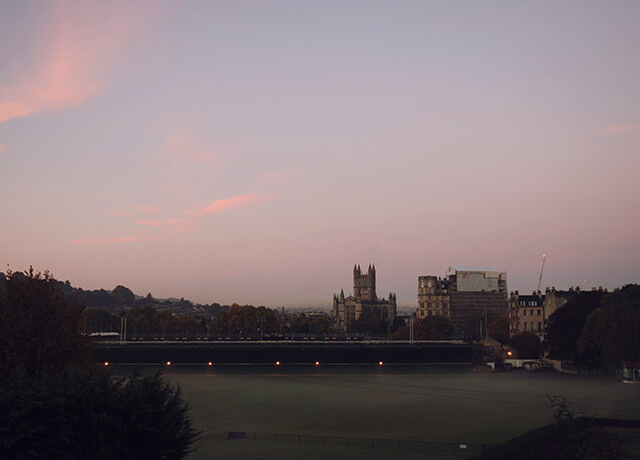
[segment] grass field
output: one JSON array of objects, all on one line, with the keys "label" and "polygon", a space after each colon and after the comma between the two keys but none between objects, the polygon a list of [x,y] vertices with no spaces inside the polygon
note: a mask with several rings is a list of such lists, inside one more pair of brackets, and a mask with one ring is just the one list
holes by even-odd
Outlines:
[{"label": "grass field", "polygon": [[[195,446],[198,450],[189,456],[190,460],[210,458],[248,458],[263,459],[292,458],[373,459],[396,458],[453,458],[454,450],[428,453],[403,452],[374,448],[366,440],[396,439],[467,444],[497,444],[553,421],[553,410],[549,405],[547,394],[562,395],[582,408],[590,416],[640,419],[640,386],[626,385],[607,378],[589,378],[550,373],[532,373],[521,371],[506,373],[474,373],[468,368],[410,368],[402,369],[380,368],[266,368],[171,368],[163,369],[167,378],[181,387],[185,400],[189,402],[194,425],[203,432],[203,437]],[[297,444],[295,436],[284,440],[224,440],[216,435],[232,431],[316,436],[351,437],[357,446],[324,445],[319,442]],[[465,457],[465,451],[458,450],[457,454]]]}]

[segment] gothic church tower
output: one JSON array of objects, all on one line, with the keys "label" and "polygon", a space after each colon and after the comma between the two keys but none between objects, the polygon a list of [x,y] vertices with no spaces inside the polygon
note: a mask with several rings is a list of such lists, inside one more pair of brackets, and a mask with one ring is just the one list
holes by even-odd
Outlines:
[{"label": "gothic church tower", "polygon": [[363,274],[359,265],[355,265],[353,273],[354,281],[353,294],[355,298],[365,302],[370,302],[377,301],[376,288],[375,266],[370,264],[366,273]]}]

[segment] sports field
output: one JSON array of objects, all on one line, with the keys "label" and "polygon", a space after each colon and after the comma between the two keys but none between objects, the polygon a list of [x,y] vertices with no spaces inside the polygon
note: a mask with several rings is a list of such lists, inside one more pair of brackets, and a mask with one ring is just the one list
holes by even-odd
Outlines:
[{"label": "sports field", "polygon": [[[508,373],[477,373],[466,367],[385,368],[364,368],[164,368],[164,373],[169,380],[180,385],[185,399],[190,404],[192,421],[204,433],[190,459],[229,458],[277,459],[282,458],[338,459],[433,458],[465,458],[475,444],[497,444],[553,421],[553,412],[546,395],[562,395],[579,406],[590,416],[640,419],[640,385],[627,385],[608,378],[570,376],[556,373],[516,371]],[[227,432],[267,433],[255,439],[227,440]],[[413,441],[429,441],[435,444],[411,443]],[[396,444],[383,440],[406,440]]]}]

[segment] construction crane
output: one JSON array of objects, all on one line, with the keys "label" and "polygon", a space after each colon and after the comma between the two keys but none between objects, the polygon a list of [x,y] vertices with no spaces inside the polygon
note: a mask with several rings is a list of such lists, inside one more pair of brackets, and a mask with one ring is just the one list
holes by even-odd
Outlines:
[{"label": "construction crane", "polygon": [[544,267],[546,260],[546,254],[543,254],[542,257],[542,264],[541,269],[538,286],[537,291],[538,292],[540,292],[542,279]]}]

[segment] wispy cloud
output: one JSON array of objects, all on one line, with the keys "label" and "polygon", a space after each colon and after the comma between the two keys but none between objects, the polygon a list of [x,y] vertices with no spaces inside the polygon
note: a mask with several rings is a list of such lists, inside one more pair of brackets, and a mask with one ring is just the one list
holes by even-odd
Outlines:
[{"label": "wispy cloud", "polygon": [[48,23],[39,28],[35,38],[35,48],[40,57],[31,65],[36,71],[18,76],[16,80],[0,88],[0,123],[16,118],[26,117],[39,112],[61,110],[80,106],[99,95],[105,88],[108,70],[127,44],[135,25],[141,17],[139,8],[127,8],[126,2],[110,2],[106,7],[94,4],[58,1]]},{"label": "wispy cloud", "polygon": [[228,198],[215,200],[200,209],[192,211],[188,214],[199,217],[214,214],[230,208],[266,201],[275,197],[275,195],[265,196],[252,193],[242,195],[238,195]]},{"label": "wispy cloud", "polygon": [[289,170],[284,170],[272,171],[261,174],[255,182],[255,186],[279,186],[283,185],[293,179],[303,176],[304,174],[301,170],[297,169],[291,169]]},{"label": "wispy cloud", "polygon": [[160,237],[162,238],[172,236],[183,233],[192,229],[195,225],[195,221],[189,219],[173,218],[171,219],[152,220],[150,219],[140,219],[136,220],[136,223],[149,227],[157,228],[162,230],[162,233],[158,235],[153,235],[153,237]]},{"label": "wispy cloud", "polygon": [[146,213],[156,213],[160,212],[161,209],[159,207],[155,207],[143,205],[138,205],[134,207],[136,208],[135,209],[142,211]]},{"label": "wispy cloud", "polygon": [[222,169],[224,163],[221,157],[211,149],[207,148],[197,141],[192,128],[187,126],[175,129],[169,136],[166,143],[166,153],[170,156],[184,159],[188,161],[203,165],[213,170],[218,170]]},{"label": "wispy cloud", "polygon": [[87,239],[75,239],[71,241],[77,245],[99,245],[97,246],[107,245],[129,243],[139,240],[139,237],[131,236],[127,236],[125,237],[111,238],[97,239],[99,238]]},{"label": "wispy cloud", "polygon": [[[139,227],[130,235],[112,238],[82,238],[71,240],[75,245],[93,245],[97,246],[121,244],[126,244],[141,241],[159,240],[173,237],[184,233],[193,230],[197,224],[197,220],[189,218],[147,219],[136,218],[132,222]],[[253,193],[249,193],[228,198],[215,200],[199,209],[192,211],[187,211],[186,214],[198,218],[214,214],[231,208],[264,202],[275,198],[278,194],[265,195]],[[135,210],[151,213],[159,212],[158,208],[142,205],[131,207]],[[111,215],[124,216],[131,216],[135,211],[126,211],[122,212],[112,212]]]},{"label": "wispy cloud", "polygon": [[617,134],[638,129],[640,129],[640,123],[622,123],[624,124],[611,125],[602,130],[601,133],[607,135]]},{"label": "wispy cloud", "polygon": [[0,152],[4,151],[6,150],[6,146],[5,146],[1,144],[0,145]]},{"label": "wispy cloud", "polygon": [[[98,238],[76,239],[71,241],[77,245],[94,245],[101,246],[105,245],[124,244],[140,241],[158,240],[172,237],[191,230],[195,225],[195,221],[188,219],[178,219],[162,219],[158,220],[142,219],[135,220],[135,223],[148,228],[139,229],[133,234],[128,236],[112,238]],[[156,231],[149,231],[149,227]]]},{"label": "wispy cloud", "polygon": [[109,215],[123,217],[130,216],[134,215],[138,213],[138,211],[145,213],[159,213],[161,210],[161,208],[152,206],[144,205],[135,205],[126,210],[118,211],[112,211],[108,212]]}]

